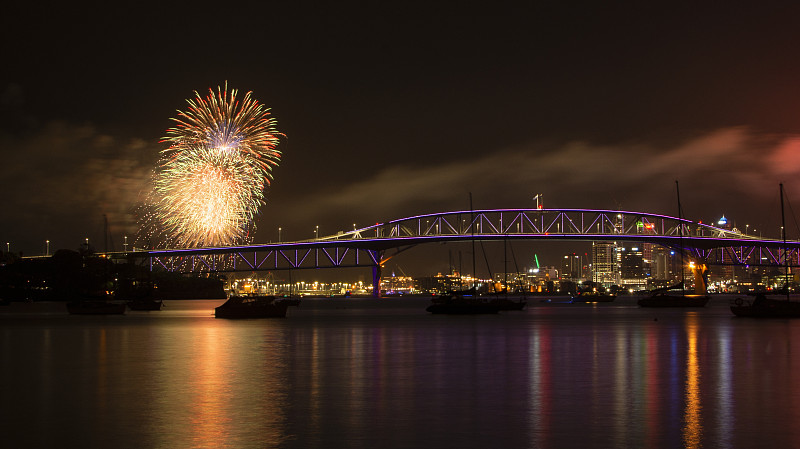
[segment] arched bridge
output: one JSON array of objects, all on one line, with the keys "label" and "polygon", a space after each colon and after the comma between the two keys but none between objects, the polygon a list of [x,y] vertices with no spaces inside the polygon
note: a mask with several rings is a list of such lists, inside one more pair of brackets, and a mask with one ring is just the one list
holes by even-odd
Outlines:
[{"label": "arched bridge", "polygon": [[800,265],[800,240],[764,239],[739,232],[670,216],[638,212],[579,209],[502,209],[446,212],[414,216],[309,240],[229,247],[155,250],[134,253],[127,256],[149,258],[151,267],[180,272],[226,272],[314,268],[373,267],[378,276],[381,264],[389,257],[422,243],[443,242],[504,240],[555,241],[621,241],[648,242],[681,251],[693,260],[710,265]]}]

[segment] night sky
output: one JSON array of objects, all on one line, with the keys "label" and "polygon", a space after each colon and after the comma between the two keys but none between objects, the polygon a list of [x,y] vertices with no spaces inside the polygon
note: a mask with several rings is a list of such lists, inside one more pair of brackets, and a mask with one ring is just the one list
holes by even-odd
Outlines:
[{"label": "night sky", "polygon": [[[53,248],[77,249],[84,239],[101,240],[106,213],[116,249],[121,249],[123,235],[133,236],[138,228],[130,212],[144,193],[166,129],[187,98],[227,83],[270,107],[279,130],[287,135],[278,148],[284,153],[257,224],[255,243],[274,241],[281,226],[284,240],[312,238],[317,225],[322,235],[412,215],[468,208],[471,191],[475,208],[535,208],[534,194],[543,193],[545,207],[618,209],[678,215],[674,181],[678,180],[686,218],[711,222],[724,214],[742,230],[746,225],[776,236],[780,225],[779,183],[783,181],[800,214],[800,26],[800,6],[757,4],[749,7],[689,4],[539,2],[526,9],[379,8],[343,9],[341,5],[249,8],[221,2],[213,10],[198,7],[142,9],[131,3],[112,11],[80,6],[4,6],[0,21],[3,68],[0,72],[0,240],[27,255],[42,254],[46,238]],[[799,235],[795,223],[787,223],[790,237]]]}]

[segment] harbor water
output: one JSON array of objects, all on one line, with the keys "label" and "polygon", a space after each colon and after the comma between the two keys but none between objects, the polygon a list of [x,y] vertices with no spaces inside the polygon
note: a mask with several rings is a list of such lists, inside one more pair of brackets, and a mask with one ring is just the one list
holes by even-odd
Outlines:
[{"label": "harbor water", "polygon": [[128,312],[123,316],[70,316],[62,303],[15,303],[0,309],[0,447],[163,448],[202,447],[261,448],[707,448],[800,448],[800,345],[800,320],[757,320],[734,317],[728,308],[729,297],[713,297],[708,307],[693,309],[646,309],[636,306],[635,297],[621,297],[609,304],[567,304],[530,298],[527,310],[480,316],[431,315],[424,311],[430,298],[341,299],[306,298],[282,319],[234,320],[214,319],[213,309],[224,301],[168,301],[160,312]]}]

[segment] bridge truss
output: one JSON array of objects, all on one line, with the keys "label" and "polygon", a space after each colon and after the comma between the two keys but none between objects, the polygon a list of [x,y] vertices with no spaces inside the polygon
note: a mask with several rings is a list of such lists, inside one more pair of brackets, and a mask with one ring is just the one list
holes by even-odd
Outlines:
[{"label": "bridge truss", "polygon": [[735,229],[726,229],[674,217],[647,213],[604,210],[570,209],[503,209],[448,212],[413,216],[312,240],[228,247],[154,250],[135,254],[149,259],[151,268],[182,272],[222,272],[355,267],[372,267],[377,270],[389,257],[423,243],[443,242],[505,240],[550,241],[610,241],[649,242],[680,251],[692,260],[709,265],[765,265],[769,266],[800,265],[800,242],[777,239],[764,239],[744,234]]}]

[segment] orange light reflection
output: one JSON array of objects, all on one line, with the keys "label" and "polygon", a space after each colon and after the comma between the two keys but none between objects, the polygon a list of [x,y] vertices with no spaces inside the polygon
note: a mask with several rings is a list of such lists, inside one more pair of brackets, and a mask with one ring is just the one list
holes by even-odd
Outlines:
[{"label": "orange light reflection", "polygon": [[686,324],[688,346],[687,351],[687,363],[684,418],[684,426],[682,430],[683,439],[685,448],[701,448],[702,426],[701,413],[702,407],[700,395],[700,371],[697,352],[697,315],[692,315],[687,317],[687,326]]}]

